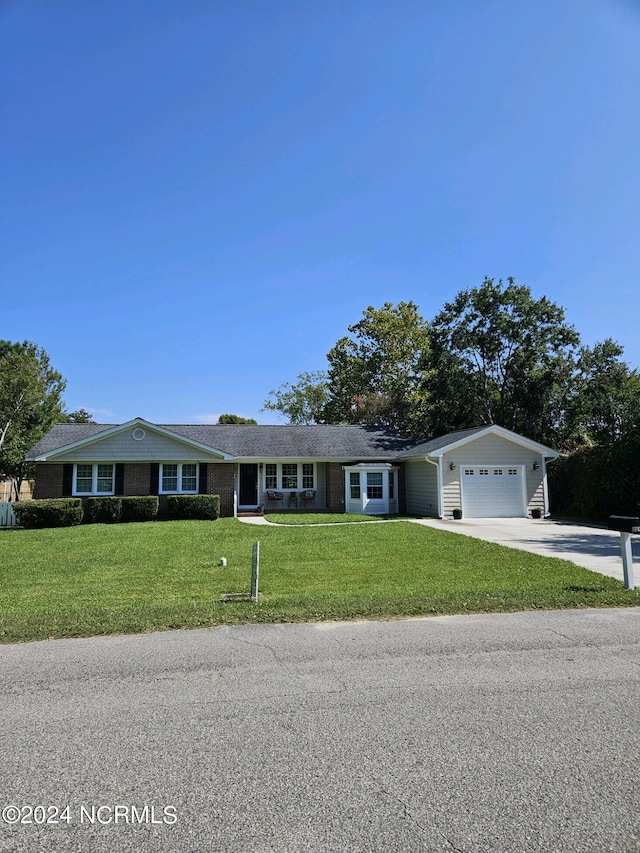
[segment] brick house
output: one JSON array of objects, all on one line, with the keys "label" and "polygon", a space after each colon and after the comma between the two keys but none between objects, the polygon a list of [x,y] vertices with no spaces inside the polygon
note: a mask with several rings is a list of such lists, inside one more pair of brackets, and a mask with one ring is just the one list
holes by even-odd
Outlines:
[{"label": "brick house", "polygon": [[425,440],[405,439],[381,427],[328,425],[158,425],[138,418],[120,425],[90,424],[58,424],[29,453],[26,460],[36,463],[35,498],[108,495],[159,495],[162,515],[168,494],[220,494],[222,516],[263,508],[292,510],[310,507],[332,512],[376,514],[405,513],[451,519],[454,508],[460,507],[467,517],[527,516],[534,507],[548,513],[546,462],[558,455],[554,450],[495,425],[479,427]]}]

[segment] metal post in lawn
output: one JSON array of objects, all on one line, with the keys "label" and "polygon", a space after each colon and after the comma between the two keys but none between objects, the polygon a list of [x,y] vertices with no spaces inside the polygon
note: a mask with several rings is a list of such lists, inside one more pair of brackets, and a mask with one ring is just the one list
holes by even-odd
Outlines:
[{"label": "metal post in lawn", "polygon": [[259,541],[253,542],[252,555],[251,591],[251,600],[258,601],[259,568],[259,557],[260,545]]},{"label": "metal post in lawn", "polygon": [[621,532],[620,537],[623,563],[624,585],[627,590],[634,590],[633,560],[631,541],[631,534],[627,532]]},{"label": "metal post in lawn", "polygon": [[608,521],[608,529],[620,532],[620,538],[622,555],[624,579],[624,587],[629,590],[634,590],[633,559],[631,541],[631,534],[636,533],[640,533],[640,518],[636,517],[611,515]]}]

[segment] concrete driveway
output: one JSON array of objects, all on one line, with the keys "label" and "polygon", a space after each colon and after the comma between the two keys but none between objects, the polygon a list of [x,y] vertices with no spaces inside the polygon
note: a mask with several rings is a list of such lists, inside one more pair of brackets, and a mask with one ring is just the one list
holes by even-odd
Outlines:
[{"label": "concrete driveway", "polygon": [[[465,519],[457,521],[450,520],[422,519],[419,523],[538,554],[566,559],[588,569],[623,580],[623,572],[619,533],[597,527],[549,520],[537,520],[521,518],[505,518],[501,519]],[[640,537],[632,537],[632,546],[634,558],[634,578],[636,586],[640,586]]]}]

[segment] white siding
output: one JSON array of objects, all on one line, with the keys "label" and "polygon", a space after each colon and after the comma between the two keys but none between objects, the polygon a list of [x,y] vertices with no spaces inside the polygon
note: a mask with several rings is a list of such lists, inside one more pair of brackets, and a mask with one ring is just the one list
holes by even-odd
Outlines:
[{"label": "white siding", "polygon": [[438,489],[437,470],[436,466],[425,461],[415,460],[408,460],[405,467],[406,511],[410,514],[438,517]]}]

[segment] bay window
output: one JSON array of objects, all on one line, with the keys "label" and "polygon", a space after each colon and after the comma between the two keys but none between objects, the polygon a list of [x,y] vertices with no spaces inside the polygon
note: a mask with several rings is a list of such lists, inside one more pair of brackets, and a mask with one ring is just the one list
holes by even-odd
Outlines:
[{"label": "bay window", "polygon": [[361,497],[360,476],[360,472],[350,472],[349,478],[350,488],[350,500],[359,500]]},{"label": "bay window", "polygon": [[383,500],[383,476],[382,472],[367,472],[367,492],[369,500]]}]

